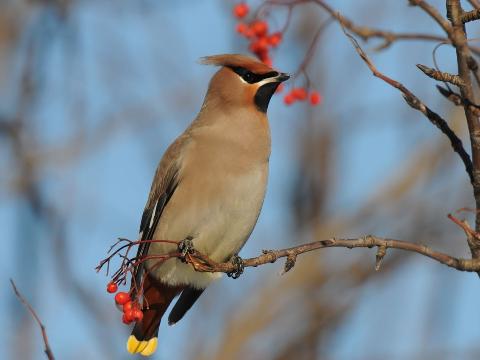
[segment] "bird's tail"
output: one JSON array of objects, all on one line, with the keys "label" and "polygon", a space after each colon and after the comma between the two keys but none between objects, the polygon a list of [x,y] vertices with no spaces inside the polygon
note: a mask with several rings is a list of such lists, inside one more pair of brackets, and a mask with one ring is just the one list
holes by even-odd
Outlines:
[{"label": "bird's tail", "polygon": [[152,355],[156,350],[158,342],[158,331],[162,317],[171,302],[182,290],[184,286],[171,286],[157,281],[147,274],[144,284],[143,300],[142,309],[144,314],[142,320],[136,323],[127,342],[127,349],[131,354],[138,353],[145,356]]}]

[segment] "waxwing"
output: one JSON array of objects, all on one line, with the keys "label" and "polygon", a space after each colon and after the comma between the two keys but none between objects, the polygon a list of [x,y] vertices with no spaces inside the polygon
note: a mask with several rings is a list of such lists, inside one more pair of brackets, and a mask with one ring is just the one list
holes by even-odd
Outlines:
[{"label": "waxwing", "polygon": [[[266,190],[271,142],[269,126],[266,113],[269,102],[279,84],[289,78],[287,74],[278,72],[254,58],[235,54],[226,54],[202,58],[201,63],[220,67],[211,80],[201,110],[193,122],[169,147],[163,156],[156,171],[141,222],[139,239],[143,240],[164,239],[179,241],[183,245],[187,244],[217,262],[225,262],[236,256],[249,237],[257,221],[263,202]],[[127,350],[131,353],[139,353],[146,356],[153,354],[157,346],[160,321],[172,300],[180,295],[168,318],[168,323],[172,325],[181,319],[211,282],[220,277],[220,273],[196,272],[193,267],[177,258],[171,258],[161,263],[156,259],[147,260],[136,268],[132,281],[132,292],[136,291],[137,285],[143,281],[142,308],[144,314],[143,319],[137,322],[127,342]],[[141,243],[136,259],[178,252],[177,244],[151,243]]]}]

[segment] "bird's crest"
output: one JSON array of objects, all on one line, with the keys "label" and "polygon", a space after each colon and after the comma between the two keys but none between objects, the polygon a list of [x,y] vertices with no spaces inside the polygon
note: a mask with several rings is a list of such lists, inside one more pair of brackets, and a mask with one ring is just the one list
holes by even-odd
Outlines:
[{"label": "bird's crest", "polygon": [[206,65],[220,66],[231,67],[241,67],[249,70],[257,74],[261,74],[271,72],[273,69],[258,60],[252,57],[239,54],[222,54],[220,55],[215,55],[203,57],[200,59],[200,63]]}]

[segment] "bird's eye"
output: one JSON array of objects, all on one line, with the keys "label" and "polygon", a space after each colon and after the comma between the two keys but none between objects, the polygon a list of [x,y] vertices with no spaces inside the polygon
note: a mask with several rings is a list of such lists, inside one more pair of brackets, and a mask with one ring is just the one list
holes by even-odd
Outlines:
[{"label": "bird's eye", "polygon": [[272,73],[263,74],[259,75],[252,72],[242,67],[238,67],[232,66],[231,69],[237,74],[246,82],[250,84],[252,84],[261,81],[261,80],[271,76]]},{"label": "bird's eye", "polygon": [[253,82],[254,78],[254,74],[253,73],[248,71],[248,72],[245,73],[243,77],[245,81],[250,82],[248,83]]}]

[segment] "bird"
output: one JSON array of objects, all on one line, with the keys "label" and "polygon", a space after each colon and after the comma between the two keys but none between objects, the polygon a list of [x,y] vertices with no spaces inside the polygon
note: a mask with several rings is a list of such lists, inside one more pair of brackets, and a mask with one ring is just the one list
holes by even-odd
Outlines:
[{"label": "bird", "polygon": [[[252,57],[239,54],[223,54],[200,58],[202,64],[220,67],[211,79],[200,112],[186,129],[167,149],[157,167],[140,224],[139,240],[167,239],[187,244],[216,262],[225,262],[237,257],[238,253],[250,236],[258,219],[264,200],[267,185],[271,140],[267,111],[270,100],[280,83],[289,79],[289,75],[278,71]],[[158,333],[161,319],[172,301],[179,296],[168,317],[168,325],[173,325],[181,319],[213,281],[221,277],[221,273],[197,272],[191,265],[178,258],[171,258],[160,263],[147,257],[178,252],[177,245],[154,242],[146,242],[139,245],[136,259],[146,259],[137,266],[132,277],[132,291],[143,279],[142,309],[144,317],[136,323],[127,341],[127,352],[150,356],[156,351],[158,344]]]}]

